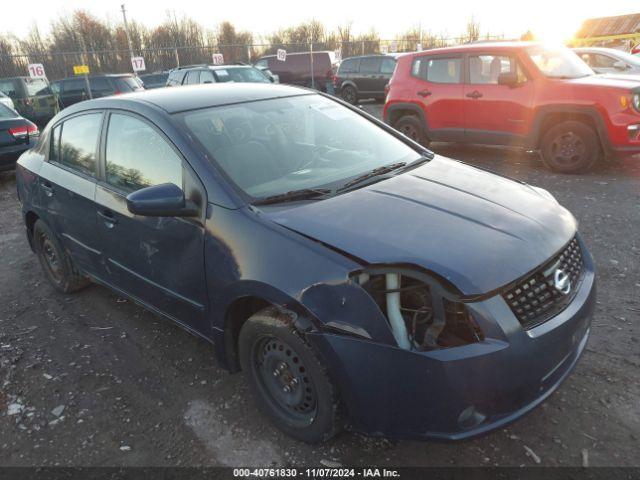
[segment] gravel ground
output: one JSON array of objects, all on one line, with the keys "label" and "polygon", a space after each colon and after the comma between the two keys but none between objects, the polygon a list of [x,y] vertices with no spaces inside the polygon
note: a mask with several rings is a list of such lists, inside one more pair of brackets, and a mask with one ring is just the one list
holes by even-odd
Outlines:
[{"label": "gravel ground", "polygon": [[[72,296],[57,294],[46,282],[23,234],[13,172],[0,175],[0,465],[145,465],[294,465],[374,464],[399,466],[426,465],[564,465],[619,466],[640,465],[637,449],[640,439],[640,228],[640,158],[602,167],[589,174],[577,176],[552,175],[533,156],[504,149],[434,144],[436,152],[511,176],[550,190],[579,219],[581,231],[596,260],[599,274],[599,300],[588,348],[573,374],[542,406],[510,426],[477,439],[455,444],[420,442],[393,442],[346,432],[324,446],[308,446],[289,439],[272,427],[257,413],[240,375],[229,375],[216,364],[211,346],[97,285]],[[368,104],[366,109],[379,115],[380,105]]]}]

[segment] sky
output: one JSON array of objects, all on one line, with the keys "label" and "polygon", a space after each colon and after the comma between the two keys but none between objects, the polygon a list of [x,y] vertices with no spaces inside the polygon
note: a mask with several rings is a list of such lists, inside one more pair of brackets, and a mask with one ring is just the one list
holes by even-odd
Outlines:
[{"label": "sky", "polygon": [[465,0],[442,2],[430,2],[423,0],[407,0],[403,2],[348,0],[284,0],[275,2],[238,0],[229,1],[219,0],[102,0],[30,0],[28,9],[16,8],[14,16],[4,8],[0,20],[0,33],[12,33],[21,38],[36,24],[43,34],[48,31],[51,20],[77,9],[84,9],[97,16],[115,23],[121,21],[120,5],[125,1],[128,17],[152,27],[166,19],[169,11],[175,11],[176,16],[189,15],[207,28],[214,29],[222,20],[229,20],[238,28],[259,35],[315,18],[331,29],[352,22],[352,32],[365,32],[372,28],[379,32],[382,39],[392,39],[395,34],[421,25],[424,31],[454,37],[463,33],[468,20],[472,15],[480,24],[482,34],[503,35],[507,38],[517,37],[529,29],[539,38],[552,43],[568,39],[586,18],[634,13],[640,13],[640,2],[636,0],[537,0],[533,1]]}]

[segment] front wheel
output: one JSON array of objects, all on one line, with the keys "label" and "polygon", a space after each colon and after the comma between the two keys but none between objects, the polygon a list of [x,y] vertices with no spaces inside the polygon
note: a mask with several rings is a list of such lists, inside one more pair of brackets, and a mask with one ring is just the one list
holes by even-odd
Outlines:
[{"label": "front wheel", "polygon": [[354,87],[350,85],[346,85],[341,88],[341,96],[344,101],[352,105],[356,104],[358,100],[358,96],[356,91]]},{"label": "front wheel", "polygon": [[551,170],[561,173],[579,173],[587,171],[594,165],[601,155],[601,150],[597,132],[585,123],[571,120],[559,123],[548,130],[543,137],[541,147],[541,156],[543,161]]},{"label": "front wheel", "polygon": [[329,378],[324,366],[310,346],[291,324],[288,312],[282,311],[275,307],[270,307],[255,314],[247,320],[240,331],[239,340],[239,350],[241,367],[255,398],[258,408],[280,429],[292,437],[308,443],[316,443],[326,441],[340,431],[341,425],[339,402],[337,392]]}]

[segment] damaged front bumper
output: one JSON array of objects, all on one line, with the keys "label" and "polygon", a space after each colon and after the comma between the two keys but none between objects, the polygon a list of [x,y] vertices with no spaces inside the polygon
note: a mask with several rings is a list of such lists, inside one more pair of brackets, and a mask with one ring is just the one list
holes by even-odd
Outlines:
[{"label": "damaged front bumper", "polygon": [[586,345],[590,330],[590,321],[595,305],[596,286],[593,263],[588,257],[585,262],[585,274],[575,297],[565,310],[546,322],[530,330],[524,330],[500,295],[467,306],[484,325],[494,325],[484,341],[459,347],[427,351],[413,351],[350,336],[327,333],[307,334],[327,363],[330,374],[339,387],[353,429],[367,434],[401,438],[460,440],[490,431],[516,419],[538,405],[554,391],[572,370]]}]

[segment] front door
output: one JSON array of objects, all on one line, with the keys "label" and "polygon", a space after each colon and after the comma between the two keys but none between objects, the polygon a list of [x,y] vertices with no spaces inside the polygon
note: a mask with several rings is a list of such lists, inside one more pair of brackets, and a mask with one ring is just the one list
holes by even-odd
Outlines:
[{"label": "front door", "polygon": [[[528,80],[522,68],[514,57],[494,54],[471,54],[467,57],[468,67],[468,78],[464,86],[464,106],[465,132],[468,141],[491,144],[519,144],[529,132],[532,112],[531,107],[533,95],[533,82]],[[519,82],[515,85],[498,85],[499,74],[515,72]]]},{"label": "front door", "polygon": [[110,113],[103,149],[104,180],[97,186],[95,215],[102,243],[104,276],[108,283],[150,307],[197,331],[208,333],[209,325],[204,314],[207,296],[204,269],[204,229],[200,220],[172,217],[144,217],[131,214],[127,209],[126,195],[141,188],[166,183],[173,183],[184,189],[185,182],[190,185],[199,184],[177,150],[157,128],[134,114]]},{"label": "front door", "polygon": [[356,84],[361,95],[375,93],[378,89],[377,85],[380,81],[381,73],[382,57],[365,57],[361,59],[359,73],[357,77]]},{"label": "front door", "polygon": [[39,183],[40,195],[46,215],[45,220],[57,235],[65,250],[69,252],[76,266],[85,272],[94,275],[98,273],[100,258],[99,241],[96,231],[95,208],[94,200],[96,188],[97,156],[103,113],[97,112],[71,117],[53,128],[49,148],[48,162],[44,162],[39,174]]}]

